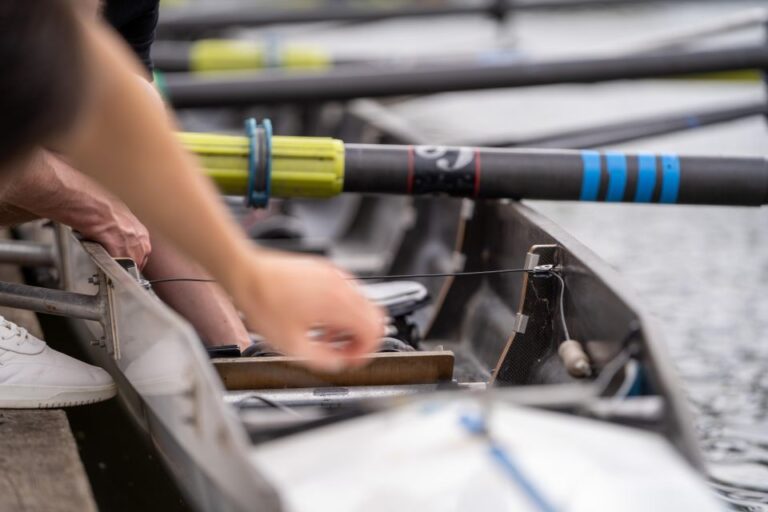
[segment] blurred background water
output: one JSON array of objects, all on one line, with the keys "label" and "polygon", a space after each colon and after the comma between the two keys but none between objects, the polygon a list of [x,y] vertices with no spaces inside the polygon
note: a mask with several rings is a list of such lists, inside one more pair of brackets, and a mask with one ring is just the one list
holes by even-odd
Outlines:
[{"label": "blurred background water", "polygon": [[[688,395],[715,489],[738,510],[768,511],[768,209],[546,203],[537,201],[533,206],[547,214],[618,269],[660,323]],[[467,17],[436,19],[395,20],[357,26],[274,29],[283,40],[309,43],[330,49],[334,55],[353,58],[459,54],[501,46],[515,49],[518,58],[607,53],[635,47],[683,28],[714,21],[754,7],[768,7],[768,2],[724,1],[696,3],[636,5],[610,9],[517,14],[502,27],[487,19]],[[528,136],[692,108],[706,108],[765,97],[763,83],[678,80],[647,80],[596,85],[576,85],[444,94],[399,101],[390,108],[414,130],[435,143],[471,143]],[[685,133],[643,140],[614,147],[629,151],[651,150],[693,154],[766,155],[768,132],[764,119],[750,119]],[[712,40],[721,43],[764,40],[764,32],[759,27]]]}]

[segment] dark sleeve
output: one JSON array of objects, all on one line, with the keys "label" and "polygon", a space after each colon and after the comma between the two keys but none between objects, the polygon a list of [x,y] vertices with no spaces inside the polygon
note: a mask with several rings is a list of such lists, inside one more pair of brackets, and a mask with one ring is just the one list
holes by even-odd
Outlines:
[{"label": "dark sleeve", "polygon": [[129,44],[151,75],[153,68],[150,52],[154,41],[159,12],[159,0],[107,0],[104,9],[104,17],[125,40]]}]

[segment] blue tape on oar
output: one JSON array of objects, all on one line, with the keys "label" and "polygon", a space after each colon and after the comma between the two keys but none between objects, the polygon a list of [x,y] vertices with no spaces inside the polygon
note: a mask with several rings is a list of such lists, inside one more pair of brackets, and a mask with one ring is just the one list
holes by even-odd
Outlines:
[{"label": "blue tape on oar", "polygon": [[263,120],[262,126],[264,131],[265,143],[265,163],[264,167],[265,179],[265,189],[264,194],[266,199],[264,205],[266,206],[271,196],[272,155],[272,143],[273,129],[271,121],[269,118]]},{"label": "blue tape on oar", "polygon": [[[259,140],[258,125],[255,119],[250,118],[245,121],[245,130],[248,141],[248,177],[245,199],[246,207],[261,208],[267,207],[271,193],[271,168],[272,160],[271,156],[272,144],[272,127],[270,119],[265,119],[261,126],[263,132],[265,152],[262,159],[259,158]],[[260,191],[257,186],[261,172],[264,176],[263,187]]]},{"label": "blue tape on oar", "polygon": [[656,185],[657,163],[656,156],[651,154],[638,154],[638,169],[637,186],[634,201],[641,203],[651,202]]},{"label": "blue tape on oar", "polygon": [[675,155],[662,155],[662,184],[659,203],[677,203],[678,199],[680,184],[680,159]]},{"label": "blue tape on oar", "polygon": [[582,151],[581,154],[583,164],[582,187],[581,186],[580,200],[585,201],[597,201],[601,176],[601,162],[599,152],[593,151]]},{"label": "blue tape on oar", "polygon": [[256,196],[255,185],[256,187],[256,177],[258,162],[258,155],[256,147],[257,125],[255,118],[247,118],[244,123],[246,136],[248,139],[248,172],[247,187],[244,199],[247,207],[255,207],[254,200]]},{"label": "blue tape on oar", "polygon": [[606,165],[609,179],[608,183],[608,187],[605,200],[609,202],[618,202],[623,200],[626,187],[627,177],[627,162],[624,153],[614,153],[606,153]]}]

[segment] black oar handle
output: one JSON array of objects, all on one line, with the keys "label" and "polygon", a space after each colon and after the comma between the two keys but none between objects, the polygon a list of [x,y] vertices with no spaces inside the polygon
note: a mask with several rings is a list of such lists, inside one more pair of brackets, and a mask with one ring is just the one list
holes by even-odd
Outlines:
[{"label": "black oar handle", "polygon": [[407,194],[445,194],[459,197],[567,200],[649,203],[730,205],[758,206],[768,203],[768,161],[764,158],[710,157],[678,156],[674,154],[629,154],[618,152],[512,149],[428,146],[397,146],[345,144],[344,192]]}]

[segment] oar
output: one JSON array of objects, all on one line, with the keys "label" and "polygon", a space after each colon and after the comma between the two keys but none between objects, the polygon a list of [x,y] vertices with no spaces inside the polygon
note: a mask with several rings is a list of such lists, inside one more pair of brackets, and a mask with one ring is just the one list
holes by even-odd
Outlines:
[{"label": "oar", "polygon": [[[274,41],[262,42],[243,39],[213,39],[196,40],[194,42],[157,40],[152,49],[152,57],[156,68],[165,72],[189,72],[206,73],[222,71],[243,71],[270,68],[301,68],[320,69],[347,64],[370,65],[392,64],[405,59],[411,67],[437,60],[487,62],[497,59],[506,59],[509,63],[514,58],[520,59],[524,56],[520,52],[501,48],[480,50],[464,53],[439,56],[387,59],[350,59],[334,57],[331,53],[318,46],[298,43]],[[766,24],[768,20],[768,8],[753,8],[748,10],[736,12],[709,22],[689,27],[678,28],[674,32],[628,43],[613,44],[600,53],[604,56],[624,56],[685,48],[706,38]]]},{"label": "oar", "polygon": [[737,104],[713,109],[693,110],[605,124],[519,139],[484,141],[482,145],[497,147],[525,147],[583,149],[593,148],[632,141],[644,138],[697,129],[751,117],[768,115],[768,104],[762,101]]},{"label": "oar", "polygon": [[[756,116],[768,116],[768,104],[763,101],[754,101],[727,105],[709,109],[694,109],[637,118],[558,131],[522,138],[503,137],[476,139],[462,139],[460,144],[496,147],[556,148],[569,149],[588,149],[633,141],[640,139],[702,128]],[[360,99],[350,103],[349,113],[356,118],[386,134],[390,143],[409,143],[413,144],[426,143],[422,136],[414,132],[406,121],[376,100]]]},{"label": "oar", "polygon": [[[649,3],[655,0],[478,0],[459,2],[420,2],[414,1],[368,4],[358,1],[338,2],[325,2],[318,4],[291,5],[276,7],[266,7],[249,2],[218,2],[208,5],[203,4],[190,7],[163,9],[159,20],[158,31],[161,36],[177,35],[188,37],[198,34],[214,32],[236,27],[335,21],[352,22],[366,22],[405,17],[411,18],[466,15],[484,15],[502,19],[508,11],[521,12],[574,8],[605,7]],[[665,3],[680,3],[670,1]]]},{"label": "oar", "polygon": [[620,42],[610,45],[606,50],[607,54],[620,55],[647,53],[676,49],[689,46],[715,36],[720,36],[755,27],[765,26],[768,22],[768,9],[761,7],[756,7],[732,13],[727,13],[711,20],[691,26],[677,27],[668,33],[656,34],[651,38],[645,38],[638,41],[626,42]]},{"label": "oar", "polygon": [[269,68],[310,69],[321,69],[340,64],[329,53],[311,45],[291,44],[267,44],[244,40],[226,39],[204,39],[193,42],[165,41],[157,41],[152,47],[152,59],[156,68],[165,72],[186,72],[205,73],[227,71],[258,70]]},{"label": "oar", "polygon": [[158,79],[161,88],[172,105],[178,108],[252,105],[257,104],[301,103],[358,98],[421,94],[466,90],[530,86],[563,83],[587,83],[625,79],[635,79],[709,72],[768,68],[768,47],[760,45],[751,45],[724,49],[657,53],[630,57],[619,57],[530,62],[444,63],[422,66],[414,69],[408,66],[392,67],[348,67],[319,72],[300,71],[239,74],[233,76],[204,78],[189,74],[167,74]]},{"label": "oar", "polygon": [[241,2],[221,2],[184,7],[163,9],[157,26],[158,34],[162,37],[181,35],[186,38],[196,34],[209,33],[236,27],[263,26],[267,25],[339,21],[346,22],[363,22],[405,17],[421,17],[467,15],[496,15],[501,7],[502,12],[507,9],[507,1],[485,0],[481,2],[447,3],[440,2],[431,4],[419,2],[392,3],[390,7],[382,3],[367,6],[358,2],[324,2],[319,5],[294,5],[267,7],[249,1]]},{"label": "oar", "polygon": [[758,206],[768,203],[768,161],[764,158],[681,156],[674,154],[658,154],[561,150],[349,144],[331,138],[272,137],[269,122],[259,128],[250,119],[245,137],[186,133],[179,135],[187,147],[201,158],[208,173],[225,194],[244,195],[252,206],[263,206],[271,197],[331,197],[343,192],[412,195],[440,194],[481,199],[544,199],[551,200]]},{"label": "oar", "polygon": [[190,72],[198,74],[205,74],[236,71],[252,71],[277,68],[282,69],[327,69],[332,67],[349,65],[372,66],[390,66],[398,65],[419,66],[441,62],[462,62],[470,64],[480,64],[488,62],[510,62],[523,59],[519,51],[500,48],[494,48],[441,56],[380,58],[364,59],[340,58],[317,46],[294,43],[264,43],[246,40],[228,39],[203,39],[193,42],[169,41],[158,41],[153,45],[152,57],[155,67],[162,72]]}]

